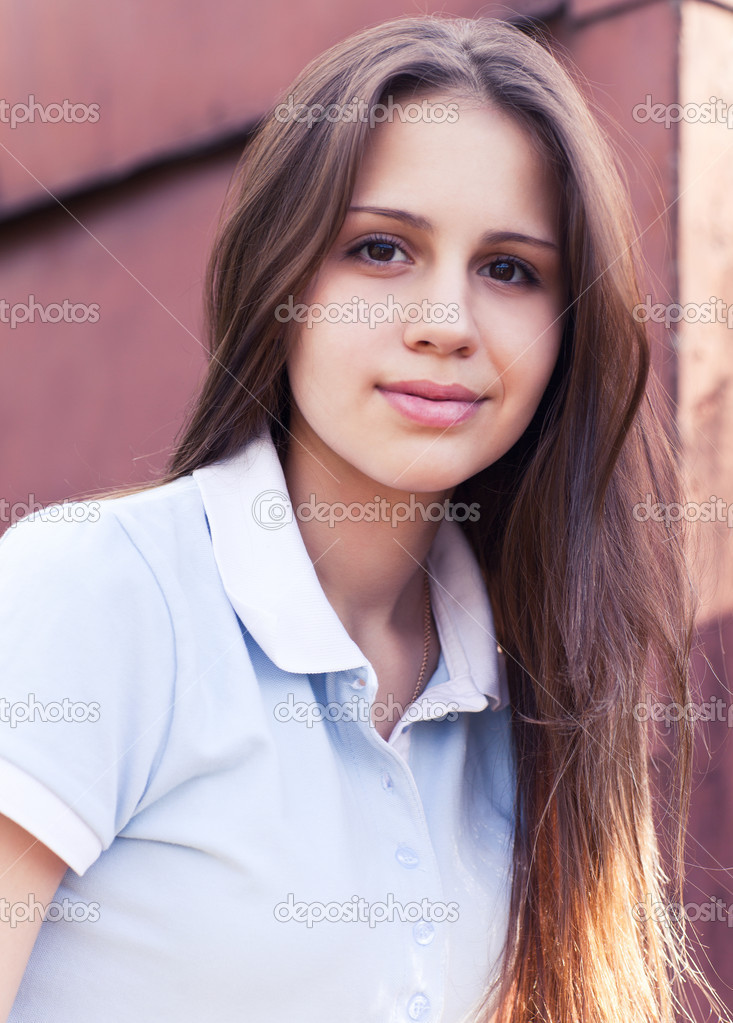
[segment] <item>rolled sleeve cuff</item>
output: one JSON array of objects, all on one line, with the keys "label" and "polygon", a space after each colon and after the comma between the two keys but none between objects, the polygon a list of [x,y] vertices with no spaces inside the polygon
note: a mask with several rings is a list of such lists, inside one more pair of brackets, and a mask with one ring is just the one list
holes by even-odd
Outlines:
[{"label": "rolled sleeve cuff", "polygon": [[64,861],[80,876],[84,873],[99,856],[103,848],[100,839],[88,825],[54,793],[43,784],[11,762],[0,757],[0,812],[25,829]]}]

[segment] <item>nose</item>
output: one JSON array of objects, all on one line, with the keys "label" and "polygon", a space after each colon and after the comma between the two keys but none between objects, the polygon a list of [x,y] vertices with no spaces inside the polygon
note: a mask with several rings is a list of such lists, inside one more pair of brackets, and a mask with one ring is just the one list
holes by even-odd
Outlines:
[{"label": "nose", "polygon": [[[412,350],[430,352],[445,356],[454,354],[464,358],[474,353],[479,346],[480,336],[477,323],[472,313],[466,286],[456,281],[452,287],[443,275],[434,285],[424,289],[404,312],[405,319],[402,335],[403,343]],[[426,290],[429,295],[441,296],[440,302],[426,296]]]}]

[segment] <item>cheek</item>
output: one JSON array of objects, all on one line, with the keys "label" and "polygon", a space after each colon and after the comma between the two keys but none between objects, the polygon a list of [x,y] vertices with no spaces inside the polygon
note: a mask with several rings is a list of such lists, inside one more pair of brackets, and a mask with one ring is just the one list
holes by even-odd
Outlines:
[{"label": "cheek", "polygon": [[509,336],[515,338],[511,344],[513,360],[536,379],[545,374],[549,378],[558,354],[561,340],[563,311],[559,301],[555,300],[554,296],[546,295],[529,304],[523,311],[523,315],[517,319]]},{"label": "cheek", "polygon": [[286,367],[293,397],[301,409],[334,408],[347,399],[347,394],[364,375],[364,353],[368,347],[368,338],[361,341],[352,334],[355,328],[317,322],[311,329],[303,328],[292,342],[286,362]]},{"label": "cheek", "polygon": [[325,403],[325,396],[319,392],[319,384],[322,389],[325,383],[321,367],[317,363],[316,356],[318,347],[311,344],[311,337],[293,338],[286,362],[286,369],[294,403],[308,421],[312,417],[312,408]]},{"label": "cheek", "polygon": [[534,413],[549,382],[559,354],[561,339],[561,330],[558,323],[548,327],[546,319],[535,331],[527,331],[525,344],[513,344],[504,351],[499,369],[503,386],[504,403],[518,412],[529,412],[529,418]]},{"label": "cheek", "polygon": [[315,322],[310,328],[303,324],[290,345],[286,363],[292,386],[319,392],[329,388],[336,402],[356,393],[366,395],[378,380],[400,344],[400,324],[372,323],[355,309],[350,299],[343,303],[332,303],[328,315],[338,315],[337,322]]}]

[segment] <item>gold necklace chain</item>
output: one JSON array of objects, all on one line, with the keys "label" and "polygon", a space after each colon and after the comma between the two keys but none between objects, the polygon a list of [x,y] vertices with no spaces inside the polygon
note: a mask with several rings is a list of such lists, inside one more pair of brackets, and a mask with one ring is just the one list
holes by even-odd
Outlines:
[{"label": "gold necklace chain", "polygon": [[414,702],[417,698],[421,690],[427,666],[432,635],[431,610],[431,606],[429,580],[427,570],[424,571],[424,588],[425,602],[424,625],[424,645],[423,656],[420,671],[415,689],[412,695],[410,702]]}]

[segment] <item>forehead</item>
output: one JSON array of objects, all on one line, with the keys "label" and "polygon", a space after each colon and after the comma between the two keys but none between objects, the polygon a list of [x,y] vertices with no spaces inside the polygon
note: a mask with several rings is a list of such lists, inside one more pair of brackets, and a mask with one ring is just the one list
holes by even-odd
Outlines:
[{"label": "forehead", "polygon": [[[412,104],[411,117],[418,106],[427,112],[417,120],[402,119],[397,115],[371,129],[355,186],[352,205],[406,209],[424,215],[437,227],[474,221],[478,233],[497,227],[532,233],[542,232],[557,236],[558,187],[547,160],[533,134],[523,124],[494,105],[443,94],[433,94]],[[431,104],[454,104],[455,119],[438,121],[430,119]],[[407,113],[410,100],[400,104]]]}]

